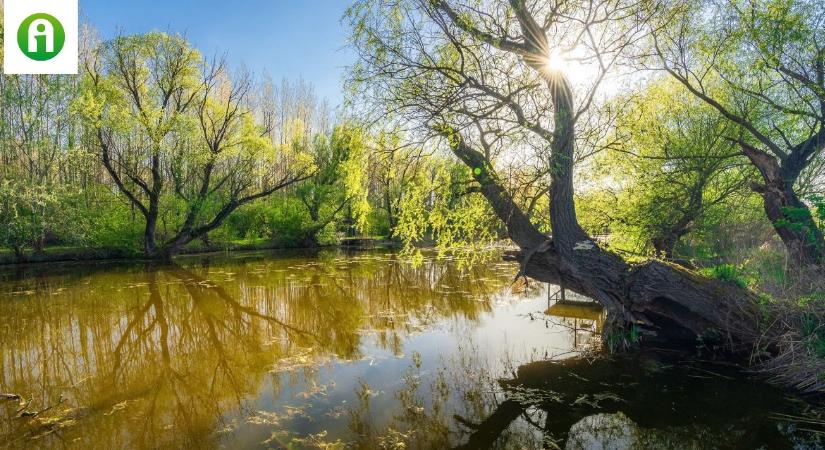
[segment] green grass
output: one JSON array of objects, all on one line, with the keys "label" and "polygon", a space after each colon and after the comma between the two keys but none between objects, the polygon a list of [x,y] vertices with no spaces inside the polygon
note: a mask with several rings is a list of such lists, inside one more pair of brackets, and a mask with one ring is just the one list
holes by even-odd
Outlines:
[{"label": "green grass", "polygon": [[746,274],[734,265],[732,264],[722,264],[715,266],[701,269],[701,273],[706,276],[737,285],[743,288],[747,288],[749,284],[749,281]]}]

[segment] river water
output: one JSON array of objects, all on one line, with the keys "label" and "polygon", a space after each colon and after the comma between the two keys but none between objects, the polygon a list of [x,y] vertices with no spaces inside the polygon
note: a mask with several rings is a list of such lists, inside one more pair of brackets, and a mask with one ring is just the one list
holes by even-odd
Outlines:
[{"label": "river water", "polygon": [[613,357],[596,353],[603,314],[595,304],[568,292],[562,300],[557,287],[536,283],[512,283],[517,267],[500,261],[467,268],[457,262],[428,255],[419,267],[388,251],[348,253],[333,250],[310,254],[298,252],[263,252],[181,258],[170,265],[59,264],[0,270],[0,393],[17,394],[22,398],[0,400],[0,447],[109,449],[226,448],[423,448],[823,448],[825,430],[809,402],[773,388],[728,365],[662,352]]}]

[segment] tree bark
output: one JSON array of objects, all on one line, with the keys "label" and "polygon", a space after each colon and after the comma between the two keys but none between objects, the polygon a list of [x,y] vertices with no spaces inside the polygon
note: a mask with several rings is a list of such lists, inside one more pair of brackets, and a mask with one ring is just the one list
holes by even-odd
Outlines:
[{"label": "tree bark", "polygon": [[822,232],[815,222],[808,206],[799,199],[794,189],[795,184],[801,171],[798,164],[789,163],[781,166],[774,157],[741,141],[742,151],[758,169],[762,177],[764,184],[752,186],[754,190],[762,196],[766,215],[786,247],[792,261],[808,264],[816,264],[822,262],[825,255],[825,240]]},{"label": "tree bark", "polygon": [[757,190],[763,198],[765,211],[775,230],[785,245],[791,259],[806,264],[817,264],[823,261],[823,234],[814,221],[812,214],[807,205],[800,201],[793,188],[786,183],[779,185],[766,185]]}]

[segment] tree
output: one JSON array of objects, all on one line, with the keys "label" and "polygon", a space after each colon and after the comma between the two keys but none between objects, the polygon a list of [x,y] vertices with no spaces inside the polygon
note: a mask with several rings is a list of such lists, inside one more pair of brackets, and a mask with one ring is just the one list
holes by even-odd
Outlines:
[{"label": "tree", "polygon": [[[651,11],[643,3],[609,0],[556,3],[529,3],[523,0],[473,2],[361,0],[350,11],[353,39],[360,60],[351,76],[367,86],[368,105],[434,141],[443,143],[472,173],[476,186],[521,251],[522,273],[538,280],[556,283],[594,298],[605,307],[614,333],[630,330],[623,341],[629,345],[637,333],[664,342],[707,340],[727,331],[734,346],[752,347],[758,334],[758,310],[755,295],[655,260],[634,267],[615,254],[601,248],[585,233],[577,219],[573,193],[573,169],[577,130],[595,100],[598,86],[612,68],[643,38]],[[513,148],[523,152],[537,151],[550,170],[550,218],[552,238],[540,232],[508,190],[499,171],[502,153]],[[572,84],[555,54],[579,59],[590,67]]]},{"label": "tree", "polygon": [[369,159],[369,171],[374,199],[377,208],[383,211],[386,215],[388,235],[394,237],[399,223],[401,203],[412,184],[421,174],[426,164],[427,155],[423,155],[420,148],[408,145],[402,139],[399,133],[387,132],[379,132],[373,139],[375,148],[371,150],[373,157]]},{"label": "tree", "polygon": [[37,250],[43,250],[42,244],[45,236],[51,224],[50,219],[55,216],[54,211],[58,209],[57,198],[54,194],[49,192],[48,186],[17,182],[10,180],[0,180],[0,246],[11,249],[19,261],[25,260],[25,249],[32,246]]},{"label": "tree", "polygon": [[721,214],[709,214],[715,209],[731,210],[746,197],[746,182],[753,175],[734,143],[724,139],[734,126],[674,82],[664,80],[647,86],[643,92],[621,107],[615,133],[607,144],[609,151],[603,154],[599,162],[605,173],[605,183],[615,202],[609,213],[611,231],[643,247],[629,249],[635,251],[651,248],[657,256],[672,259],[676,245],[685,236],[697,229],[702,221]]},{"label": "tree", "polygon": [[58,230],[56,213],[60,209],[54,207],[59,198],[77,190],[77,186],[69,186],[69,170],[72,154],[77,148],[77,122],[68,113],[70,103],[76,92],[77,83],[72,77],[57,75],[10,75],[0,77],[0,91],[3,106],[0,110],[0,176],[5,184],[3,202],[6,206],[6,218],[16,217],[20,223],[7,223],[6,242],[20,258],[25,247],[39,252],[44,249],[48,236]]},{"label": "tree", "polygon": [[315,138],[310,151],[317,169],[314,175],[295,190],[310,217],[311,222],[304,232],[303,244],[312,247],[319,245],[318,235],[322,230],[339,218],[339,214],[354,201],[364,202],[365,193],[361,179],[364,169],[364,134],[357,128],[346,125],[335,126],[331,136],[320,135]]},{"label": "tree", "polygon": [[736,144],[761,175],[761,182],[752,184],[752,189],[763,197],[765,213],[784,243],[793,260],[803,263],[819,263],[825,254],[825,241],[808,206],[797,193],[799,180],[825,148],[825,43],[822,24],[825,19],[825,4],[815,0],[710,0],[684,5],[676,22],[659,27],[655,34],[655,52],[662,68],[691,92],[737,126],[725,137]]},{"label": "tree", "polygon": [[[252,82],[248,75],[230,77],[223,61],[207,62],[180,37],[159,33],[120,37],[101,46],[86,63],[81,98],[74,104],[95,136],[101,162],[119,191],[144,218],[143,249],[147,257],[168,258],[190,242],[218,228],[231,213],[240,207],[309,177],[312,169],[306,158],[291,153],[288,147],[274,145],[268,137],[268,130],[256,123],[249,99]],[[183,214],[175,214],[174,204],[182,205]],[[165,224],[164,230],[159,229],[160,220]]]}]

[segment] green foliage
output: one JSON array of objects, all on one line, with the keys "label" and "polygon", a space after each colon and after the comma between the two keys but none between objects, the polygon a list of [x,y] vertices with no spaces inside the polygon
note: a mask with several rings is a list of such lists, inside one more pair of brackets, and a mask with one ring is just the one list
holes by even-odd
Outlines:
[{"label": "green foliage", "polygon": [[745,289],[749,284],[749,279],[746,273],[745,273],[735,265],[726,263],[702,269],[701,272],[706,276],[735,284]]},{"label": "green foliage", "polygon": [[376,236],[390,238],[393,232],[387,211],[380,208],[371,208],[370,212],[367,217],[366,220],[367,225],[364,233],[371,236]]},{"label": "green foliage", "polygon": [[449,255],[458,256],[465,262],[471,262],[487,258],[493,254],[492,246],[498,239],[498,222],[485,199],[480,194],[467,191],[472,184],[469,167],[449,160],[434,160],[430,177],[418,177],[408,189],[400,204],[400,219],[396,233],[401,239],[408,254],[421,257],[415,247],[429,239],[433,240],[440,255]]},{"label": "green foliage", "polygon": [[371,209],[368,197],[368,182],[366,170],[367,146],[364,133],[360,128],[347,124],[340,124],[334,128],[330,135],[318,135],[311,143],[306,140],[293,142],[293,146],[305,146],[309,148],[305,151],[312,156],[315,169],[314,175],[297,188],[296,192],[312,222],[306,228],[307,235],[305,239],[309,244],[316,240],[316,235],[326,229],[336,229],[346,211],[353,220],[352,226],[357,231],[366,232],[369,225],[368,221]]},{"label": "green foliage", "polygon": [[311,220],[305,210],[300,200],[296,198],[287,198],[269,207],[267,221],[269,225],[267,232],[269,238],[279,245],[288,246],[299,246],[306,237],[306,231],[310,224]]},{"label": "green foliage", "polygon": [[616,352],[637,346],[641,341],[641,336],[638,329],[635,324],[631,324],[628,328],[620,328],[614,327],[609,330],[606,336],[606,344],[608,349],[612,352]]},{"label": "green foliage", "polygon": [[[736,156],[738,152],[723,136],[736,131],[712,109],[704,105],[674,81],[659,81],[648,85],[640,95],[617,99],[615,103],[622,105],[615,130],[605,144],[609,150],[599,157],[596,166],[603,188],[586,194],[580,207],[585,225],[610,235],[610,244],[616,248],[637,254],[655,254],[669,258],[688,237],[714,237],[708,231],[722,224],[750,194],[745,185],[748,172],[741,169],[741,157]],[[706,240],[700,239],[692,244],[701,246]]]},{"label": "green foliage", "polygon": [[812,205],[812,211],[815,222],[825,233],[825,195],[814,194],[809,197],[809,200]]},{"label": "green foliage", "polygon": [[816,228],[822,229],[825,228],[825,201],[821,195],[812,195],[809,199],[811,206],[810,208],[806,205],[802,207],[783,207],[782,210],[784,218],[775,222],[776,226],[784,227],[796,231],[805,231],[808,242],[815,245],[820,244],[816,235]]},{"label": "green foliage", "polygon": [[[241,210],[237,211],[228,218],[224,227],[226,229],[228,238],[240,240],[252,239],[270,236],[272,225],[270,221],[274,214],[273,211],[272,201],[259,201],[251,204]],[[272,200],[277,202],[280,200]]]},{"label": "green foliage", "polygon": [[57,224],[50,221],[58,207],[58,199],[47,186],[42,186],[8,180],[1,180],[0,185],[0,245],[20,254],[27,248],[35,248],[42,251],[42,244],[50,229],[55,229]]},{"label": "green foliage", "polygon": [[[283,247],[302,247],[308,245],[328,245],[336,242],[335,227],[332,223],[323,224],[322,228],[316,229],[318,225],[308,214],[302,201],[298,198],[289,196],[270,203],[267,208],[265,219],[268,226],[265,232],[264,236],[272,241],[275,245]],[[313,240],[308,243],[308,239]]]},{"label": "green foliage", "polygon": [[803,308],[808,307],[820,308],[825,310],[825,292],[821,291],[818,291],[810,293],[804,295],[798,299],[798,305]]},{"label": "green foliage", "polygon": [[[276,145],[272,122],[274,103],[252,101],[252,92],[259,88],[244,71],[232,76],[222,63],[209,63],[180,35],[154,32],[142,35],[121,36],[99,46],[93,53],[78,94],[72,103],[74,113],[82,119],[82,125],[92,132],[93,151],[99,154],[112,183],[141,215],[145,225],[145,247],[147,256],[168,256],[194,240],[218,229],[232,212],[304,178],[313,171],[312,161],[301,146]],[[310,126],[297,118],[285,118],[279,131],[282,136]]]}]

